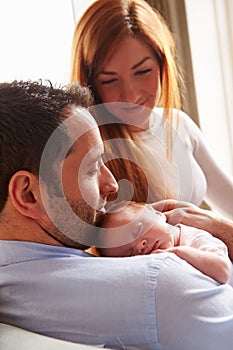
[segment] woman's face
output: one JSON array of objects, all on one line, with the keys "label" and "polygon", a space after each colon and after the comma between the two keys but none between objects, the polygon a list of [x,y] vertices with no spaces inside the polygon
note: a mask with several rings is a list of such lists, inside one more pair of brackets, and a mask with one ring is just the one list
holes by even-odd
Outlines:
[{"label": "woman's face", "polygon": [[[123,40],[116,49],[109,59],[105,61],[95,81],[95,88],[99,96],[103,103],[112,103],[106,106],[112,113],[125,123],[129,123],[133,122],[136,126],[147,128],[149,116],[148,110],[153,109],[158,103],[161,91],[160,74],[160,68],[151,46],[141,39],[130,37]],[[111,102],[122,102],[114,104]]]}]

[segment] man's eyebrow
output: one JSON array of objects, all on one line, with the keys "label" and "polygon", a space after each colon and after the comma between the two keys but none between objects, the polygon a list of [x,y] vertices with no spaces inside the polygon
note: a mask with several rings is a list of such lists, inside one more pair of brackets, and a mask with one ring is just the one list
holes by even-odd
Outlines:
[{"label": "man's eyebrow", "polygon": [[[145,57],[140,61],[131,67],[131,70],[133,70],[137,68],[141,65],[146,61],[152,58],[148,56],[146,57]],[[110,75],[116,75],[117,73],[113,71],[106,71],[102,70],[99,74]]]},{"label": "man's eyebrow", "polygon": [[104,155],[104,151],[103,153],[91,156],[87,164],[89,166],[96,162],[100,161],[103,157]]}]

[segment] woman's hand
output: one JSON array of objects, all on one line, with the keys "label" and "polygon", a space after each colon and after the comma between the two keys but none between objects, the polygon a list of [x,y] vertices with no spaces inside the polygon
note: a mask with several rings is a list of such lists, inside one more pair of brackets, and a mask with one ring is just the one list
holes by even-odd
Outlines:
[{"label": "woman's hand", "polygon": [[185,225],[195,227],[207,231],[216,237],[220,239],[227,245],[230,259],[233,261],[233,221],[223,217],[209,210],[202,209],[191,203],[182,201],[170,200],[163,200],[152,204],[153,208],[160,211],[164,213],[167,219],[167,222],[173,225],[180,223]]},{"label": "woman's hand", "polygon": [[163,212],[166,216],[167,222],[173,225],[180,223],[185,224],[183,225],[191,226],[208,231],[212,233],[215,229],[216,222],[221,219],[218,218],[215,213],[209,210],[202,209],[191,203],[182,201],[170,200],[163,200],[153,204],[152,205],[155,209]]}]

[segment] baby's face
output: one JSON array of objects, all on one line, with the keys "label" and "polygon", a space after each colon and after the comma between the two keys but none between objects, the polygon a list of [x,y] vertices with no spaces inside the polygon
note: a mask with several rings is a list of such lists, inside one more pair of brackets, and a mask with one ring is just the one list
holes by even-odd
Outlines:
[{"label": "baby's face", "polygon": [[102,241],[105,248],[100,248],[102,256],[120,257],[124,257],[149,254],[153,251],[159,249],[166,249],[174,246],[174,240],[171,229],[174,227],[167,224],[165,215],[156,211],[152,208],[148,207],[137,208],[127,207],[121,212],[112,214],[110,220],[105,225],[101,232]]}]

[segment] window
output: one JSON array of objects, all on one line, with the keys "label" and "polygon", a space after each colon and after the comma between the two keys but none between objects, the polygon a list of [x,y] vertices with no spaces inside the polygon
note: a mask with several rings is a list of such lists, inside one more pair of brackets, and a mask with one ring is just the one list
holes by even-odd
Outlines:
[{"label": "window", "polygon": [[36,80],[40,78],[49,79],[53,82],[65,84],[69,79],[70,65],[70,57],[71,45],[74,27],[72,5],[71,1],[63,0],[37,0],[6,0],[0,2],[0,48],[1,52],[0,59],[0,81],[9,81],[13,79],[29,79]]}]

